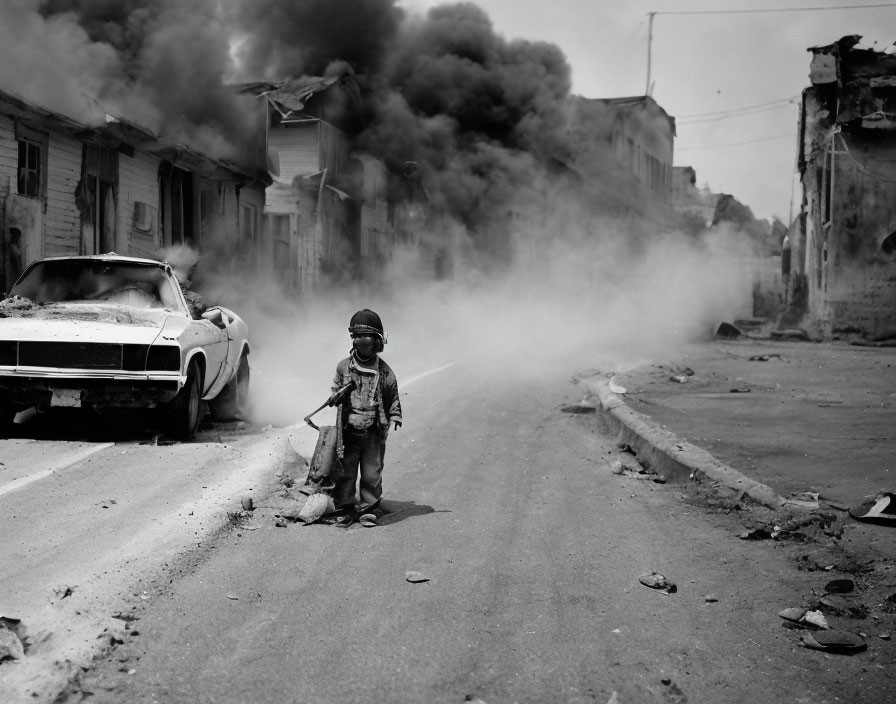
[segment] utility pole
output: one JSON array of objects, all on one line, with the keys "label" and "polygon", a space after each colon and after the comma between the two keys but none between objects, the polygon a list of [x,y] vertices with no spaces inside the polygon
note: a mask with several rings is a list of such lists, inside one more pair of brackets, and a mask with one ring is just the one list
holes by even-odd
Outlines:
[{"label": "utility pole", "polygon": [[647,74],[645,91],[645,95],[650,95],[651,89],[652,50],[653,28],[654,18],[657,13],[654,11],[648,13],[648,28],[647,51]]}]

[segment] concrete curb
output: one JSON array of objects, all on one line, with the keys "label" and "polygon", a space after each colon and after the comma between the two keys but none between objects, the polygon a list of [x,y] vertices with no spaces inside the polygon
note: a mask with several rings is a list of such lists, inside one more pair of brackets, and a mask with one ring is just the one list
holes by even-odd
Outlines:
[{"label": "concrete curb", "polygon": [[599,401],[598,411],[608,430],[616,435],[618,443],[630,445],[645,466],[671,480],[687,482],[695,492],[727,500],[742,501],[746,498],[756,503],[775,509],[783,507],[787,501],[768,486],[749,478],[716,458],[705,450],[682,440],[672,433],[661,428],[648,417],[631,409],[620,396],[609,390],[609,379],[582,379],[584,385]]}]

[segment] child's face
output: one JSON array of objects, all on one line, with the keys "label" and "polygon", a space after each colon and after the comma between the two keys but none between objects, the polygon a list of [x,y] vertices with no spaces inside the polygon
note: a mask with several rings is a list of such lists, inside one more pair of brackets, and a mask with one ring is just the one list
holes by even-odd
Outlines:
[{"label": "child's face", "polygon": [[377,349],[377,338],[372,335],[352,335],[353,346],[360,356],[364,358],[367,358],[373,355]]}]

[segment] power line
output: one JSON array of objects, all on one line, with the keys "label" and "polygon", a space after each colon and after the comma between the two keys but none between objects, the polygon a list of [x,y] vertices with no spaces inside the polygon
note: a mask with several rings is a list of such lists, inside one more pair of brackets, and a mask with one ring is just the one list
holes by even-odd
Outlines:
[{"label": "power line", "polygon": [[710,145],[675,148],[675,152],[714,149],[718,149],[751,144],[762,142],[771,141],[786,138],[795,138],[794,133],[787,133],[778,135],[755,139],[716,145]]},{"label": "power line", "polygon": [[726,119],[730,119],[744,117],[751,117],[766,112],[790,107],[790,103],[783,103],[777,105],[765,107],[747,111],[742,111],[720,114],[708,117],[681,120],[676,117],[676,124],[680,126],[695,125],[716,122]]},{"label": "power line", "polygon": [[781,103],[787,103],[799,97],[799,95],[795,95],[789,97],[752,105],[722,110],[691,114],[677,115],[675,120],[691,118],[698,118],[716,115],[725,115],[736,112],[747,111],[751,111],[757,108],[761,108],[774,105]]},{"label": "power line", "polygon": [[657,11],[648,13],[654,15],[697,15],[720,14],[747,14],[770,13],[793,12],[828,11],[841,10],[866,9],[896,7],[896,3],[879,3],[877,4],[868,4],[836,6],[795,7],[785,8],[767,8],[745,9],[723,10],[692,10],[670,11]]}]

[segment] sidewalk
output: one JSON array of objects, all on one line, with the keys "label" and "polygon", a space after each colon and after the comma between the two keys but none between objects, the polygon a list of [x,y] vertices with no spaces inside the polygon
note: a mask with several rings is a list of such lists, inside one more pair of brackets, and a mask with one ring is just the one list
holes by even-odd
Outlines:
[{"label": "sidewalk", "polygon": [[672,460],[657,471],[689,472],[695,457],[677,463],[674,456],[705,451],[703,461],[716,464],[717,473],[710,473],[713,482],[754,489],[758,502],[773,505],[794,492],[815,491],[826,501],[844,506],[857,505],[864,496],[896,488],[896,349],[855,346],[842,343],[782,342],[741,338],[733,341],[718,340],[694,346],[678,358],[636,368],[611,378],[614,385],[625,387],[625,393],[611,394],[609,380],[592,379],[587,384],[601,399],[605,419],[611,415],[637,437],[649,435],[646,451],[671,450]]}]

